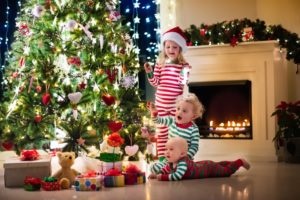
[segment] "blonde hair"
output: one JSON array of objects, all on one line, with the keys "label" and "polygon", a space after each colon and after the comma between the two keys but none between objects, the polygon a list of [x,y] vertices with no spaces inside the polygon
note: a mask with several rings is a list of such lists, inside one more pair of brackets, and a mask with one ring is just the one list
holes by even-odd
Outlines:
[{"label": "blonde hair", "polygon": [[177,137],[173,137],[169,138],[166,144],[167,145],[174,145],[176,148],[180,148],[181,152],[183,152],[187,154],[188,150],[188,144],[186,140],[187,139],[181,138],[183,137],[175,136]]},{"label": "blonde hair", "polygon": [[194,113],[197,119],[198,117],[202,118],[203,114],[205,110],[204,106],[200,101],[197,96],[193,93],[189,93],[185,96],[182,96],[178,97],[177,102],[177,104],[182,101],[184,101],[192,104],[194,108]]},{"label": "blonde hair", "polygon": [[[163,66],[168,58],[166,54],[164,49],[165,43],[164,41],[163,45],[163,49],[160,53],[158,57],[156,63],[162,66]],[[182,48],[178,45],[180,49],[179,54],[177,60],[178,60],[178,64],[183,64],[187,63],[182,53]],[[176,41],[171,40],[174,42]]]}]

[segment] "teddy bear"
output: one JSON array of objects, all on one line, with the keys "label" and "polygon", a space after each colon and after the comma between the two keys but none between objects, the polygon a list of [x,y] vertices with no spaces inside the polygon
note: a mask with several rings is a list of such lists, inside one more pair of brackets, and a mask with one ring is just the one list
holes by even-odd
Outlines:
[{"label": "teddy bear", "polygon": [[56,172],[53,176],[54,177],[58,179],[62,189],[66,189],[70,188],[73,183],[74,185],[75,177],[80,174],[79,172],[74,169],[73,169],[70,167],[74,164],[75,158],[75,153],[73,152],[57,152],[57,155],[59,163],[61,167],[61,169]]}]

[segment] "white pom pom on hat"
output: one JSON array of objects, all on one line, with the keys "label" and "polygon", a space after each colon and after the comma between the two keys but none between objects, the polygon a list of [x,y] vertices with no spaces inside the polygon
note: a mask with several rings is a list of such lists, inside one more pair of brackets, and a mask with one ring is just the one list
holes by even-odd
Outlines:
[{"label": "white pom pom on hat", "polygon": [[186,37],[183,31],[177,26],[171,29],[170,29],[163,34],[161,42],[162,42],[163,45],[166,40],[170,40],[175,42],[181,47],[182,51],[182,53],[185,53],[187,50]]}]

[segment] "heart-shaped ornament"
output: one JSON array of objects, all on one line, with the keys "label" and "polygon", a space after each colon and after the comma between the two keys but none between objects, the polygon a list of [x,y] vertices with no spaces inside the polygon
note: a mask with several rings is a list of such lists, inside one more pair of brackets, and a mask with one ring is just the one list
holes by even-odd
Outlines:
[{"label": "heart-shaped ornament", "polygon": [[5,151],[6,150],[12,150],[13,149],[13,145],[14,145],[12,141],[5,141],[1,143],[1,144]]},{"label": "heart-shaped ornament", "polygon": [[122,122],[120,121],[109,121],[108,123],[108,127],[111,131],[112,132],[118,132],[122,127]]},{"label": "heart-shaped ornament", "polygon": [[69,100],[74,104],[77,104],[80,100],[82,96],[82,93],[80,92],[77,92],[73,93],[69,93],[68,96]]},{"label": "heart-shaped ornament", "polygon": [[102,100],[104,101],[107,106],[109,106],[115,103],[115,97],[111,95],[107,94],[106,94],[102,96]]},{"label": "heart-shaped ornament", "polygon": [[128,156],[132,156],[136,154],[138,152],[139,148],[139,146],[135,144],[136,145],[131,146],[127,146],[125,147],[125,151]]}]

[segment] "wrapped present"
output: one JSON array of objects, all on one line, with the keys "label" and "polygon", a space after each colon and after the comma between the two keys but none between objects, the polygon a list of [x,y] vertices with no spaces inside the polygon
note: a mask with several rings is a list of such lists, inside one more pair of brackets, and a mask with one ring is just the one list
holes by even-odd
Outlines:
[{"label": "wrapped present", "polygon": [[104,174],[105,173],[111,169],[113,169],[114,168],[120,170],[118,171],[122,171],[122,161],[114,162],[103,162],[103,160],[101,164],[101,168],[100,172],[101,170]]},{"label": "wrapped present", "polygon": [[145,173],[140,170],[137,166],[133,164],[129,164],[125,169],[123,173],[123,174],[125,178],[125,184],[127,185],[142,184],[146,182]]},{"label": "wrapped present", "polygon": [[51,191],[60,190],[61,187],[59,182],[55,177],[51,177],[51,176],[49,177],[45,177],[42,182],[42,189],[47,191]]},{"label": "wrapped present", "polygon": [[40,178],[30,177],[26,177],[24,181],[24,186],[23,186],[25,190],[30,191],[35,191],[40,190],[41,186],[41,180]]},{"label": "wrapped present", "polygon": [[125,180],[124,176],[119,169],[114,169],[114,168],[109,170],[105,173],[104,180],[104,186],[107,187],[121,187],[125,186]]},{"label": "wrapped present", "polygon": [[75,183],[74,183],[76,192],[77,191],[98,191],[102,188],[103,182],[103,176],[98,173],[94,172],[95,171],[91,171],[84,174],[80,175],[75,178]]},{"label": "wrapped present", "polygon": [[38,178],[43,179],[43,178],[51,175],[51,157],[47,155],[43,156],[39,156],[38,160],[24,161],[20,160],[19,156],[12,157],[8,159],[3,163],[4,171],[4,177],[5,187],[23,187],[25,178],[28,176],[29,177],[34,177]]}]

